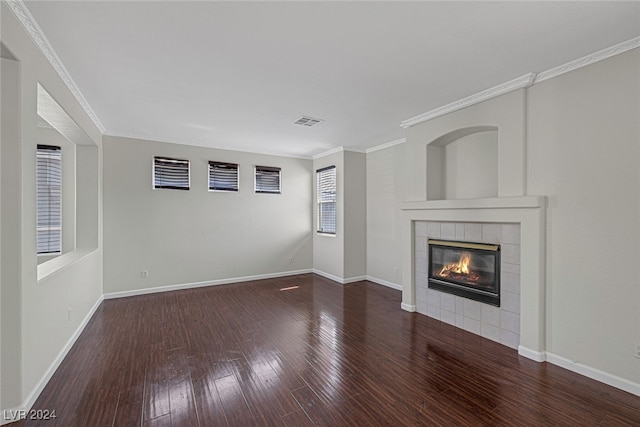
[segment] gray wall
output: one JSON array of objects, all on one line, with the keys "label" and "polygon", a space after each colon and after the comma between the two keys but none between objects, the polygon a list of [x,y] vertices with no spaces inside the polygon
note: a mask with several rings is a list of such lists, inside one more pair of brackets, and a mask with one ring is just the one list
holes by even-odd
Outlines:
[{"label": "gray wall", "polygon": [[344,242],[344,267],[343,278],[348,281],[363,278],[366,274],[366,160],[366,154],[354,152],[344,151],[344,178],[342,199],[345,207],[343,220],[345,237]]},{"label": "gray wall", "polygon": [[319,273],[329,277],[334,277],[340,279],[344,277],[344,205],[343,201],[344,191],[344,153],[341,151],[318,158],[313,161],[313,194],[314,206],[317,199],[317,191],[315,181],[315,171],[322,168],[334,165],[336,168],[337,191],[336,210],[336,235],[319,234],[316,232],[317,226],[317,213],[315,208],[313,214],[313,268]]},{"label": "gray wall", "polygon": [[456,140],[443,147],[444,155],[444,194],[446,199],[489,198],[498,196],[498,131],[493,131],[472,134]]},{"label": "gray wall", "polygon": [[390,284],[401,290],[402,283],[402,272],[400,218],[400,203],[406,199],[405,186],[405,154],[406,144],[402,143],[386,148],[367,153],[366,174],[366,203],[367,207],[366,220],[366,244],[367,274],[371,279]]},{"label": "gray wall", "polygon": [[346,283],[364,279],[366,271],[366,154],[339,149],[339,151],[314,159],[313,165],[314,173],[314,187],[313,192],[314,208],[316,200],[315,171],[328,166],[336,166],[337,193],[336,216],[336,235],[324,235],[316,232],[317,214],[314,209],[314,225],[313,232],[314,258],[313,267],[316,272],[339,282]]},{"label": "gray wall", "polygon": [[[312,162],[307,160],[105,136],[104,141],[104,188],[105,222],[104,293],[108,294],[177,285],[306,271],[312,269],[312,215],[311,210]],[[190,159],[191,175],[191,190],[152,189],[152,165],[154,155]],[[208,192],[208,160],[238,163],[240,172],[240,192]],[[254,169],[256,165],[282,167],[282,194],[255,194],[254,189]],[[141,270],[149,270],[149,278],[141,278]]]},{"label": "gray wall", "polygon": [[[6,2],[1,2],[1,42],[17,61],[16,67],[5,67],[6,61],[2,61],[2,172],[2,231],[2,358],[0,377],[2,389],[0,410],[29,406],[68,347],[102,295],[101,213],[98,201],[102,199],[100,160],[101,134],[46,58],[8,8]],[[81,252],[72,250],[50,262],[57,262],[57,268],[50,268],[48,275],[38,278],[40,269],[46,262],[38,266],[36,250],[36,186],[35,181],[36,145],[41,142],[36,120],[38,83],[45,88],[67,114],[87,135],[96,159],[91,171],[94,214],[91,231],[95,238],[91,248]],[[5,69],[17,74],[13,84],[5,87]],[[4,270],[7,262],[13,262],[11,270]],[[12,123],[12,127],[6,131],[4,123]],[[9,94],[4,91],[13,88],[16,92]]]},{"label": "gray wall", "polygon": [[[398,145],[364,155],[342,151],[313,161],[110,137],[105,137],[104,175],[101,133],[3,2],[1,16],[2,43],[17,61],[2,61],[2,144],[0,148],[0,240],[0,308],[0,410],[19,407],[32,398],[103,293],[132,292],[165,286],[279,274],[316,269],[342,280],[366,275],[394,284],[400,284],[399,201],[428,199],[427,160],[423,146]],[[482,107],[466,109],[479,116],[476,124],[500,127],[499,139],[519,142],[503,146],[514,152],[499,153],[499,167],[509,172],[509,164],[500,163],[503,158],[527,159],[526,176],[519,176],[520,165],[513,166],[512,178],[500,183],[499,196],[528,194],[549,196],[550,204],[547,212],[546,333],[548,352],[639,384],[640,360],[632,356],[640,339],[640,295],[637,262],[640,257],[640,87],[640,49],[625,53],[488,102],[502,107],[499,117],[483,116]],[[76,219],[76,248],[89,248],[81,258],[39,281],[35,241],[35,148],[39,138],[35,117],[39,81],[92,141],[93,146],[77,150],[79,162],[75,172],[90,176],[75,189],[82,216]],[[314,219],[315,169],[332,164],[337,165],[339,199],[337,237],[316,236]],[[151,189],[151,167],[154,154],[186,158],[192,160],[192,189],[188,192]],[[237,194],[209,193],[206,187],[206,160],[239,162],[241,191]],[[253,194],[253,166],[257,164],[283,167],[283,195]],[[423,127],[429,131],[408,130],[426,143],[442,135],[438,128]],[[102,253],[102,201],[105,207],[105,254]],[[617,269],[613,280],[609,266],[630,266]],[[151,272],[147,280],[140,277],[142,268]],[[450,116],[438,120],[445,129]],[[524,109],[509,108],[512,104],[527,105]],[[104,200],[101,177],[105,178]]]},{"label": "gray wall", "polygon": [[530,88],[528,92],[528,158],[527,171],[528,193],[549,196],[549,207],[547,213],[547,344],[549,352],[640,384],[640,359],[634,357],[635,344],[640,343],[640,293],[638,263],[640,252],[640,48],[543,82]]},{"label": "gray wall", "polygon": [[21,403],[20,348],[21,339],[20,296],[20,185],[21,181],[20,168],[20,146],[19,109],[15,107],[20,104],[19,87],[19,62],[1,59],[1,106],[0,173],[0,233],[1,241],[0,250],[2,254],[0,258],[0,395],[1,409],[14,407]]},{"label": "gray wall", "polygon": [[[526,177],[520,181],[515,173],[508,192],[500,192],[501,196],[515,194],[520,182],[526,182],[524,195],[548,195],[546,265],[546,350],[553,355],[640,384],[640,359],[634,357],[634,349],[640,342],[640,278],[637,266],[640,255],[640,81],[640,48],[631,51],[539,83],[524,91],[520,90],[409,129],[409,140],[424,141],[413,146],[408,143],[369,153],[367,161],[367,243],[368,275],[400,284],[392,274],[403,248],[396,234],[381,230],[399,228],[398,200],[425,200],[427,175],[424,144],[444,134],[442,129],[471,113],[480,118],[476,125],[498,125],[501,139],[521,143],[519,129],[526,129]],[[507,106],[525,101],[526,127],[518,110]],[[515,159],[521,158],[520,149],[516,147]]]}]

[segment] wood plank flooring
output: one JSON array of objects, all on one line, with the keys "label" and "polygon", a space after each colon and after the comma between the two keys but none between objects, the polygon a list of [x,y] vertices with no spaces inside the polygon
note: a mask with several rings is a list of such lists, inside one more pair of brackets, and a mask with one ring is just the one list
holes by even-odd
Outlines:
[{"label": "wood plank flooring", "polygon": [[314,274],[297,276],[104,301],[38,399],[33,409],[56,411],[57,419],[46,421],[27,420],[14,425],[77,426],[406,426],[491,425],[544,426],[549,425],[640,426],[640,398],[546,363],[540,364],[518,356],[516,351],[419,314],[405,312],[400,309],[401,293],[366,281],[343,286]]}]

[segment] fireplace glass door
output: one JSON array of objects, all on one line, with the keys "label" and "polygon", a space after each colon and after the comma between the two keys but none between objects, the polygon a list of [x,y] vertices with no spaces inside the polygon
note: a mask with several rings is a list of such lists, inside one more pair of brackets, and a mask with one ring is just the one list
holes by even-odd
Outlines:
[{"label": "fireplace glass door", "polygon": [[498,306],[500,305],[499,279],[500,265],[500,245],[436,240],[429,240],[429,287],[446,292]]}]

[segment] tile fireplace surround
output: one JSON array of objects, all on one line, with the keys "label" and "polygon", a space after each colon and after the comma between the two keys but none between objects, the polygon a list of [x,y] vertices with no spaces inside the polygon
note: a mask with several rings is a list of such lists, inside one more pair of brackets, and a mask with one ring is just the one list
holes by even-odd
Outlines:
[{"label": "tile fireplace surround", "polygon": [[[404,202],[402,206],[403,310],[416,311],[516,349],[521,355],[537,361],[545,360],[544,318],[545,216],[546,198],[539,196],[524,196],[481,199],[443,200]],[[435,238],[501,244],[502,257],[501,276],[501,308],[496,307],[430,289],[427,283],[427,238]]]},{"label": "tile fireplace surround", "polygon": [[[414,226],[414,238],[416,310],[420,313],[516,349],[520,343],[520,224],[498,223],[463,223],[428,221],[415,221]],[[480,243],[496,243],[501,245],[501,261],[500,284],[501,306],[499,307],[428,288],[428,252],[427,239],[439,239]]]}]

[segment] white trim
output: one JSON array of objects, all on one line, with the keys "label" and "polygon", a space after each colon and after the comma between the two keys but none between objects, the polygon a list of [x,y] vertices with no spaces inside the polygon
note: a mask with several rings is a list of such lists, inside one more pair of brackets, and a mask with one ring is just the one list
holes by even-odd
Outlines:
[{"label": "white trim", "polygon": [[365,149],[354,147],[348,147],[340,146],[321,153],[316,155],[312,156],[313,161],[314,160],[333,154],[341,152],[367,153],[367,150]]},{"label": "white trim", "polygon": [[542,352],[529,349],[521,345],[519,346],[518,347],[518,354],[529,359],[533,360],[537,362],[543,362],[547,360],[546,357],[546,352]]},{"label": "white trim", "polygon": [[312,159],[315,160],[326,156],[344,151],[344,147],[340,146],[342,147],[337,147],[316,155],[312,156]]},{"label": "white trim", "polygon": [[326,278],[341,284],[344,284],[341,278],[332,274],[314,268],[312,272],[315,274],[319,275]]},{"label": "white trim", "polygon": [[410,312],[416,312],[416,305],[412,305],[405,303],[401,303],[401,309]]},{"label": "white trim", "polygon": [[[37,266],[37,283],[40,283],[52,275],[57,273],[76,263],[82,259],[98,250],[97,248],[90,248],[88,249],[76,249],[53,258],[38,265]],[[44,257],[44,254],[40,255]]]},{"label": "white trim", "polygon": [[[226,162],[209,160],[207,163],[207,176],[206,178],[208,185],[207,184],[208,192],[213,193],[229,193],[234,194],[232,193],[238,194],[240,191],[240,167],[238,163]],[[235,190],[226,190],[212,189],[210,188],[211,182],[211,173],[212,163],[218,163],[231,164],[236,166],[236,183],[237,185]]]},{"label": "white trim", "polygon": [[385,143],[366,149],[366,153],[369,154],[369,153],[381,150],[392,147],[393,146],[401,144],[406,142],[406,138],[401,138],[396,140]]},{"label": "white trim", "polygon": [[99,131],[104,134],[105,129],[97,116],[88,103],[60,60],[55,51],[23,1],[24,0],[7,0],[7,4],[18,20],[40,50],[50,63],[56,72],[69,89],[85,112]]},{"label": "white trim", "polygon": [[365,280],[367,280],[383,286],[385,286],[393,289],[402,291],[403,289],[402,285],[392,282],[381,279],[371,276],[367,275],[366,277],[365,275]]},{"label": "white trim", "polygon": [[[589,65],[636,48],[640,47],[640,36],[628,40],[569,62],[539,73],[530,73],[523,76],[486,90],[477,93],[429,111],[401,122],[399,126],[406,128],[470,106],[521,88],[526,88],[546,80],[560,75]],[[377,147],[373,147],[372,152]]]},{"label": "white trim", "polygon": [[185,145],[212,149],[264,155],[310,160],[312,156],[304,155],[297,155],[286,153],[264,150],[248,150],[235,147],[219,145],[208,145],[191,141],[157,137],[158,136],[142,135],[129,133],[109,131],[108,130],[103,133],[103,136],[138,140],[149,142],[169,143],[172,144]]},{"label": "white trim", "polygon": [[401,202],[401,211],[430,210],[472,209],[515,209],[538,208],[546,208],[547,204],[547,200],[546,196],[516,196],[512,197],[485,198],[473,199],[435,200]]},{"label": "white trim", "polygon": [[[152,167],[151,165],[152,173],[152,190],[164,190],[168,189],[175,190],[187,191],[191,190],[191,176],[190,159],[180,159],[172,157],[161,155],[154,155],[152,158]],[[156,171],[156,159],[173,161],[176,162],[187,162],[188,182],[188,187],[173,188],[161,187],[156,187],[155,175]]]},{"label": "white trim", "polygon": [[[516,348],[520,345],[539,352],[545,352],[544,305],[545,276],[544,275],[546,215],[546,197],[540,196],[455,200],[445,201],[406,202],[401,204],[402,219],[401,223],[402,251],[403,302],[413,305],[417,304],[416,300],[415,241],[415,221],[493,223],[520,224],[520,338],[511,348]],[[449,207],[441,206],[441,202],[450,202]]]},{"label": "white trim", "polygon": [[634,38],[585,56],[562,65],[553,68],[537,74],[534,84],[589,65],[636,48],[640,47],[640,36]]},{"label": "white trim", "polygon": [[[71,349],[80,335],[84,330],[90,320],[104,299],[105,298],[101,295],[89,311],[76,330],[58,354],[47,370],[21,406],[11,410],[20,412],[22,410],[29,411],[51,378]],[[4,415],[0,421],[0,425],[1,425],[18,420],[5,420]],[[5,414],[3,409],[3,415]]]},{"label": "white trim", "polygon": [[330,233],[320,232],[316,230],[316,235],[321,237],[325,237],[336,238],[336,233]]},{"label": "white trim", "polygon": [[469,96],[437,108],[409,119],[405,120],[400,123],[400,127],[407,128],[415,125],[435,118],[497,97],[521,88],[526,88],[532,85],[536,77],[535,73],[528,73],[528,74],[493,87]]},{"label": "white trim", "polygon": [[319,275],[343,285],[366,280],[366,276],[358,276],[347,278],[341,278],[332,274],[313,268],[312,272]]},{"label": "white trim", "polygon": [[284,272],[264,274],[231,278],[211,280],[209,281],[195,282],[140,289],[108,293],[104,294],[104,299],[111,299],[156,293],[195,288],[228,284],[257,280],[275,278],[311,273],[312,269],[305,269],[301,270],[297,270]]},{"label": "white trim", "polygon": [[353,147],[344,147],[344,151],[347,152],[351,152],[364,154],[366,153],[366,149],[365,148]]},{"label": "white trim", "polygon": [[16,407],[7,409],[2,409],[2,415],[0,418],[0,426],[7,424],[17,422],[23,418],[8,418],[9,415],[20,416],[18,415],[26,414],[24,407],[20,407]]},{"label": "white trim", "polygon": [[[254,194],[282,194],[282,167],[278,167],[261,165],[254,165],[254,174],[253,172],[254,180]],[[268,191],[258,190],[257,185],[257,176],[258,178],[257,170],[258,168],[269,169],[277,169],[278,173],[278,191]]]},{"label": "white trim", "polygon": [[630,393],[640,397],[640,384],[631,381],[586,365],[582,364],[578,361],[572,361],[563,357],[547,352],[546,357],[548,362],[571,371],[595,380]]}]

